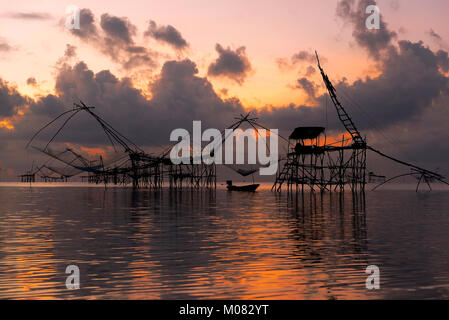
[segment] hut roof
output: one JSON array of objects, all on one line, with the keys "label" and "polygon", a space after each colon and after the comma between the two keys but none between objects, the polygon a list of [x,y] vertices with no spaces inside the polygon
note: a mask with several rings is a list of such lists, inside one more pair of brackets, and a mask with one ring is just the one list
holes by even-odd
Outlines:
[{"label": "hut roof", "polygon": [[297,127],[291,134],[289,138],[290,139],[296,140],[301,139],[314,139],[316,138],[325,131],[325,127]]}]

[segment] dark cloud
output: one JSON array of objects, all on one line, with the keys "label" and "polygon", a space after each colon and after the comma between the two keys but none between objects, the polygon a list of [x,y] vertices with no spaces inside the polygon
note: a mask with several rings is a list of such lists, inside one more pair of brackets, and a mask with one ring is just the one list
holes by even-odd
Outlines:
[{"label": "dark cloud", "polygon": [[177,29],[170,25],[164,26],[158,26],[154,21],[150,21],[147,31],[143,35],[151,37],[159,41],[166,43],[170,45],[174,48],[178,50],[184,49],[188,47],[187,41],[183,38],[181,34]]},{"label": "dark cloud", "polygon": [[[380,75],[374,78],[368,77],[364,79],[360,79],[351,84],[344,81],[333,81],[337,94],[363,135],[370,137],[370,142],[376,146],[388,148],[388,143],[378,131],[389,132],[392,137],[395,131],[403,130],[406,123],[410,124],[409,131],[415,130],[413,125],[424,118],[428,119],[427,124],[432,128],[431,119],[446,118],[447,109],[442,102],[437,109],[435,102],[449,96],[449,78],[440,72],[443,66],[448,67],[449,60],[445,51],[434,52],[420,42],[400,41],[397,47],[386,52],[379,65],[380,69]],[[298,126],[317,125],[321,126],[327,124],[328,135],[344,132],[344,128],[338,120],[336,112],[326,95],[320,95],[314,99],[319,105],[314,107],[310,106],[293,105],[261,108],[257,111],[260,121],[272,128],[282,128],[283,135],[288,135],[292,129]],[[446,127],[440,126],[438,130],[441,135],[432,137],[430,133],[422,132],[428,141],[434,139],[435,144],[441,145],[440,140],[449,140],[449,133]],[[296,83],[303,89],[313,93],[313,85],[305,78]],[[417,134],[412,136],[404,135],[403,139],[415,144],[424,145]],[[425,126],[419,125],[420,130],[426,131]]]},{"label": "dark cloud", "polygon": [[2,15],[2,16],[9,18],[25,20],[50,20],[54,18],[49,13],[39,12],[10,12]]},{"label": "dark cloud", "polygon": [[91,10],[86,8],[80,10],[80,29],[74,29],[70,30],[72,34],[84,40],[89,40],[94,41],[98,40],[98,30],[95,21],[95,17]]},{"label": "dark cloud", "polygon": [[316,94],[316,85],[311,81],[304,77],[303,78],[297,79],[296,86],[296,88],[304,90],[310,98],[315,98]]},{"label": "dark cloud", "polygon": [[[292,55],[290,59],[286,58],[279,58],[275,60],[278,66],[281,71],[288,71],[297,66],[305,63],[314,64],[316,63],[316,56],[314,52],[303,50],[301,50],[296,53]],[[315,72],[314,66],[309,66],[306,71],[306,74],[310,75]],[[323,63],[327,62],[327,60],[324,56],[320,56],[320,61]]]},{"label": "dark cloud", "polygon": [[135,45],[133,38],[136,35],[137,29],[127,18],[122,18],[113,16],[106,14],[102,14],[100,24],[105,35],[102,44],[102,51],[110,56],[115,60],[120,62],[125,69],[132,69],[140,66],[153,67],[155,66],[154,58],[155,54],[145,47]]},{"label": "dark cloud", "polygon": [[310,77],[312,75],[316,73],[316,69],[312,66],[308,66],[306,70],[305,75],[306,77]]},{"label": "dark cloud", "polygon": [[382,126],[387,126],[393,123],[397,123],[410,117],[422,113],[435,99],[448,90],[448,78],[439,72],[440,65],[449,61],[447,57],[443,58],[426,47],[421,42],[399,41],[399,49],[391,50],[382,62],[381,75],[372,79],[359,80],[351,85],[342,82],[338,84],[337,89],[344,91],[351,97],[358,97],[363,107],[373,118],[378,120]]},{"label": "dark cloud", "polygon": [[[447,153],[447,146],[440,142],[448,140],[449,132],[442,128],[439,119],[447,117],[447,111],[440,102],[435,108],[436,101],[447,101],[449,89],[449,79],[440,71],[449,72],[449,64],[448,53],[442,50],[435,52],[426,47],[421,41],[415,42],[403,40],[398,42],[397,46],[393,45],[393,40],[396,36],[395,32],[390,31],[381,16],[380,30],[367,30],[364,26],[365,21],[364,14],[366,6],[374,3],[370,1],[348,1],[339,1],[337,8],[337,15],[353,25],[353,35],[358,45],[367,50],[371,57],[375,58],[379,65],[381,73],[378,77],[361,79],[351,84],[341,81],[335,84],[340,97],[359,128],[370,137],[371,143],[408,160],[417,161],[421,164],[442,162],[437,160],[438,156]],[[391,149],[391,136],[395,138],[401,142]],[[386,140],[384,134],[379,138],[379,130],[387,133]],[[440,37],[433,32],[432,36],[436,41]],[[321,104],[325,102],[324,97],[320,97]],[[426,153],[425,157],[416,155]],[[428,130],[437,126],[437,130]]]},{"label": "dark cloud", "polygon": [[336,15],[353,26],[353,32],[352,34],[357,44],[367,50],[370,55],[375,58],[379,58],[380,54],[387,48],[391,47],[392,40],[396,37],[396,32],[390,31],[381,14],[380,15],[380,29],[368,29],[365,24],[368,17],[366,13],[366,8],[370,5],[376,5],[376,2],[372,0],[338,0]]},{"label": "dark cloud", "polygon": [[66,44],[66,49],[64,55],[65,57],[70,58],[75,57],[76,55],[76,46],[74,46],[70,44]]},{"label": "dark cloud", "polygon": [[171,61],[165,63],[162,69],[160,76],[153,84],[151,88],[153,97],[151,101],[153,106],[169,115],[171,120],[166,123],[176,122],[181,126],[180,118],[184,124],[189,123],[194,119],[200,119],[205,121],[205,125],[217,128],[222,128],[226,126],[236,113],[243,112],[243,108],[237,99],[222,100],[215,92],[210,82],[205,78],[201,78],[196,75],[198,71],[195,64],[189,60]]},{"label": "dark cloud", "polygon": [[240,84],[242,84],[250,71],[252,70],[251,64],[246,55],[245,48],[243,46],[238,48],[234,51],[229,47],[225,49],[220,44],[216,44],[216,50],[219,55],[217,59],[209,65],[208,71],[208,75],[218,77],[218,76],[227,77],[235,81]]},{"label": "dark cloud", "polygon": [[[169,134],[174,128],[190,128],[192,120],[202,120],[206,127],[224,128],[232,122],[235,115],[245,112],[240,102],[234,98],[224,100],[215,93],[211,84],[206,78],[198,77],[196,64],[189,60],[166,62],[157,78],[150,85],[151,96],[149,100],[138,90],[133,87],[129,78],[119,79],[107,70],[95,73],[89,69],[85,63],[81,62],[72,66],[64,65],[58,73],[56,79],[56,96],[48,95],[33,106],[34,113],[41,115],[47,114],[54,116],[80,99],[96,107],[98,112],[132,139],[143,145],[161,145],[167,143]],[[345,81],[333,81],[339,97],[363,133],[367,133],[374,129],[372,118],[375,119],[375,129],[389,128],[424,114],[436,99],[449,92],[448,85],[448,78],[440,72],[441,67],[449,64],[447,53],[442,51],[434,52],[419,42],[400,41],[398,47],[389,51],[380,64],[380,75],[375,78],[367,77],[350,84]],[[326,95],[317,96],[316,84],[305,78],[297,80],[297,86],[307,92],[319,106],[301,106],[295,105],[267,107],[256,111],[261,122],[272,128],[279,128],[288,132],[299,125],[324,125],[326,117]],[[71,130],[75,142],[89,143],[100,137],[97,127],[81,123]],[[344,131],[328,101],[329,122],[328,129],[331,133]],[[346,98],[348,96],[358,103],[363,112]],[[29,125],[25,128],[35,128],[39,125]]]},{"label": "dark cloud", "polygon": [[[133,87],[129,79],[119,79],[108,71],[93,73],[83,61],[72,67],[65,66],[58,74],[56,84],[57,96],[46,96],[47,101],[39,103],[36,107],[40,114],[54,114],[59,106],[70,106],[72,102],[82,99],[92,105],[112,123],[117,125],[128,136],[142,145],[149,144],[157,145],[166,144],[171,130],[175,128],[190,128],[192,120],[201,120],[209,127],[224,128],[232,121],[235,115],[244,112],[240,102],[234,98],[223,100],[215,92],[207,79],[198,77],[196,65],[190,60],[166,62],[156,80],[150,84],[151,100],[146,99],[142,93]],[[400,41],[397,49],[390,51],[381,64],[381,74],[375,78],[360,79],[352,84],[342,81],[333,82],[340,98],[358,126],[365,134],[375,129],[389,128],[424,114],[431,104],[442,95],[448,93],[448,80],[439,70],[442,63],[449,63],[448,57],[432,51],[419,42]],[[305,78],[298,80],[297,85],[318,101],[318,107],[291,105],[283,107],[263,108],[257,111],[260,121],[272,127],[288,131],[299,125],[323,125],[326,117],[326,96],[316,96],[317,85]],[[79,131],[73,131],[77,142],[87,142],[98,137],[98,127],[87,131],[88,125],[79,125]],[[340,132],[345,130],[338,121],[334,110],[329,107],[329,132]],[[344,97],[349,96],[361,106],[363,113],[355,105]]]},{"label": "dark cloud", "polygon": [[132,24],[131,24],[127,18],[122,18],[110,15],[106,13],[101,16],[100,24],[102,29],[105,33],[112,41],[116,41],[126,45],[133,45],[134,43],[132,38],[136,33],[136,27]]},{"label": "dark cloud", "polygon": [[427,33],[435,44],[436,44],[441,48],[447,50],[448,46],[447,45],[441,36],[432,29],[430,29]]},{"label": "dark cloud", "polygon": [[27,85],[34,86],[32,87],[37,86],[37,80],[33,77],[29,77],[26,82],[27,82]]},{"label": "dark cloud", "polygon": [[156,64],[154,60],[151,55],[145,54],[132,54],[134,55],[130,55],[127,59],[122,62],[122,66],[127,70],[137,68],[142,66],[146,66],[150,68],[152,68],[156,66]]},{"label": "dark cloud", "polygon": [[439,50],[436,55],[437,55],[438,62],[438,66],[441,68],[443,72],[449,72],[449,62],[448,53],[447,51]]},{"label": "dark cloud", "polygon": [[12,50],[12,48],[6,41],[2,40],[0,40],[0,52],[8,52]]},{"label": "dark cloud", "polygon": [[[81,99],[91,106],[95,106],[95,111],[102,116],[118,130],[140,145],[145,146],[160,146],[169,144],[169,135],[172,130],[178,128],[192,129],[192,120],[202,120],[204,128],[224,128],[234,121],[235,115],[244,112],[243,108],[238,100],[234,98],[223,100],[215,92],[211,84],[206,78],[198,77],[198,71],[195,63],[189,60],[167,61],[163,66],[159,75],[150,85],[151,99],[147,99],[141,91],[133,87],[131,80],[127,78],[119,79],[109,71],[105,70],[95,73],[82,61],[72,66],[65,64],[61,66],[56,76],[55,93],[41,98],[32,105],[29,113],[25,115],[23,121],[17,124],[16,128],[25,138],[30,136],[47,121],[70,108],[73,104]],[[68,141],[89,146],[108,143],[107,138],[102,134],[101,129],[88,115],[80,115],[77,119],[69,124],[58,141]],[[42,139],[51,137],[43,135]]]},{"label": "dark cloud", "polygon": [[302,50],[295,54],[291,57],[291,62],[294,64],[301,62],[315,63],[316,61],[316,59],[315,54],[304,50]]},{"label": "dark cloud", "polygon": [[396,139],[401,145],[404,150],[403,152],[408,159],[429,165],[431,169],[436,169],[440,166],[445,166],[445,160],[449,155],[449,143],[447,126],[446,124],[449,117],[449,95],[442,95],[432,103],[423,115],[418,117],[414,117],[403,123],[400,126],[391,128],[388,133]]},{"label": "dark cloud", "polygon": [[[95,111],[122,133],[143,147],[167,145],[171,131],[177,127],[191,130],[192,120],[202,120],[203,128],[224,128],[234,121],[236,115],[247,112],[236,98],[222,99],[214,91],[209,81],[199,76],[196,64],[189,60],[166,62],[157,78],[150,83],[151,99],[147,98],[141,91],[134,88],[130,79],[117,77],[108,70],[94,72],[83,62],[61,65],[56,76],[55,94],[47,95],[30,104],[30,110],[15,123],[14,138],[7,138],[8,143],[25,146],[27,140],[44,124],[54,117],[72,107],[72,103],[81,99],[91,106],[95,106]],[[443,166],[440,155],[449,155],[447,143],[449,136],[445,122],[449,113],[447,106],[449,99],[448,78],[439,72],[442,64],[449,63],[446,51],[434,52],[419,42],[400,41],[397,48],[388,52],[380,62],[380,75],[375,78],[365,78],[350,84],[345,81],[334,81],[338,96],[362,133],[368,136],[369,143],[385,151],[422,165]],[[298,105],[274,106],[253,110],[253,115],[259,117],[259,122],[270,128],[279,128],[283,136],[287,136],[293,128],[300,126],[327,125],[328,136],[345,131],[330,102],[326,111],[326,97],[314,91],[317,106]],[[103,147],[109,143],[97,123],[86,114],[80,114],[69,123],[55,143],[58,150],[58,143],[68,142],[89,147]],[[3,81],[0,92],[0,103],[3,116],[15,115],[18,106],[25,104],[27,99]],[[377,134],[378,130],[395,137],[402,147],[393,149]],[[54,133],[53,129],[39,137],[38,143],[43,144]],[[11,158],[4,165],[14,167],[23,161]],[[317,85],[306,81],[298,81],[304,90],[309,83],[309,89]],[[348,95],[359,104],[363,112],[347,100]],[[2,137],[7,130],[0,130]],[[423,152],[427,153],[425,157],[419,154]]]},{"label": "dark cloud", "polygon": [[77,47],[70,44],[66,44],[66,48],[64,52],[64,54],[61,58],[60,57],[56,63],[57,66],[67,63],[68,63],[72,60],[77,57],[76,51]]},{"label": "dark cloud", "polygon": [[157,65],[155,59],[158,54],[147,48],[135,44],[134,38],[137,32],[137,28],[125,17],[118,17],[110,15],[106,13],[101,16],[98,28],[95,17],[89,9],[80,9],[80,30],[74,29],[69,31],[82,40],[98,49],[104,54],[108,56],[114,61],[122,65],[123,68],[127,70],[140,67],[153,68]]},{"label": "dark cloud", "polygon": [[16,88],[12,86],[7,82],[0,78],[0,117],[8,117],[12,116],[16,114],[20,106],[24,106],[28,102],[27,98],[23,96],[18,92]]},{"label": "dark cloud", "polygon": [[19,122],[19,126],[22,126],[22,130],[24,134],[24,138],[30,138],[32,135],[32,131],[36,132],[48,119],[53,118],[57,116],[64,111],[67,110],[70,105],[65,103],[61,97],[56,96],[50,93],[49,95],[39,98],[36,102],[32,104],[31,109],[31,113],[26,114],[24,120],[24,124],[20,123]]},{"label": "dark cloud", "polygon": [[432,29],[431,28],[428,32],[428,33],[432,38],[438,42],[442,41],[442,37],[438,34]]},{"label": "dark cloud", "polygon": [[[107,70],[94,73],[83,61],[72,65],[60,64],[56,77],[55,94],[42,97],[32,104],[29,111],[15,125],[18,138],[28,138],[49,119],[70,108],[72,103],[81,99],[88,104],[96,107],[95,111],[132,140],[143,146],[158,146],[168,144],[169,134],[174,128],[191,128],[192,120],[202,120],[204,128],[212,127],[221,129],[233,122],[235,115],[246,112],[237,98],[222,99],[215,92],[210,82],[205,78],[199,77],[195,63],[188,59],[180,61],[166,61],[160,73],[149,85],[151,100],[134,86],[129,78],[120,79]],[[422,151],[429,153],[435,152],[437,156],[427,158],[438,164],[438,153],[447,155],[449,135],[444,122],[448,115],[449,79],[440,71],[449,71],[449,55],[445,50],[433,51],[421,42],[401,41],[393,44],[391,36],[387,41],[373,37],[375,45],[364,42],[367,38],[354,31],[358,44],[369,51],[376,60],[379,70],[375,77],[368,77],[349,83],[345,80],[333,81],[339,97],[363,135],[368,135],[370,143],[382,149],[387,145],[376,135],[379,129],[398,138],[405,148],[418,154]],[[316,85],[305,77],[297,80],[297,86],[315,97],[315,106],[302,105],[268,106],[253,111],[264,125],[271,128],[279,128],[285,137],[296,126],[327,125],[329,135],[345,131],[326,95],[318,95]],[[128,33],[109,27],[107,32],[102,28],[96,28],[95,35],[87,38],[89,42],[95,38],[100,39],[98,46],[102,51],[107,47],[106,38],[111,39],[112,47],[122,57],[134,57],[147,54],[147,49],[134,43],[132,29]],[[81,115],[67,127],[64,134],[57,142],[70,141],[88,146],[107,144],[107,140],[96,123],[86,115]],[[235,63],[234,58],[246,57],[244,49],[231,50],[216,46],[220,57],[208,68],[219,75],[232,78],[239,74],[240,84],[250,69],[249,64]],[[8,106],[3,114],[14,115],[18,105],[26,103],[26,99],[6,84],[8,90],[3,95],[5,102],[0,104]],[[312,53],[303,54],[299,51],[286,63],[305,63],[311,67]],[[350,3],[350,13],[355,9],[356,1],[340,1],[339,6],[344,2]],[[377,54],[371,53],[372,48],[378,48]],[[399,134],[406,129],[412,134]]]}]

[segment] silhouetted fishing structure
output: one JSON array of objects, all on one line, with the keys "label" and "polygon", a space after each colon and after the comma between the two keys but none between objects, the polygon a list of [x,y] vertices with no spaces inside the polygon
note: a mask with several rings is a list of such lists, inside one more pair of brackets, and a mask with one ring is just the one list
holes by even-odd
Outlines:
[{"label": "silhouetted fishing structure", "polygon": [[36,177],[40,178],[40,182],[67,182],[69,178],[80,173],[72,168],[58,168],[52,166],[46,161],[42,166],[36,166],[32,165],[30,170],[23,174],[19,175],[21,182],[33,183],[37,181]]},{"label": "silhouetted fishing structure", "polygon": [[[162,188],[167,181],[170,188],[192,187],[197,188],[201,187],[216,188],[216,162],[211,163],[203,160],[214,156],[212,151],[210,157],[200,154],[201,161],[196,161],[198,156],[194,156],[191,152],[189,161],[184,161],[178,164],[174,164],[169,157],[174,145],[169,146],[166,150],[157,155],[147,153],[133,142],[115,129],[107,122],[93,111],[94,107],[88,107],[81,100],[80,104],[75,103],[73,109],[62,113],[35,133],[27,145],[27,148],[39,134],[62,117],[67,116],[67,118],[43,148],[33,147],[53,159],[58,160],[79,173],[85,172],[88,176],[83,176],[82,180],[90,183],[124,185],[130,184],[134,187]],[[66,148],[60,152],[52,151],[50,145],[71,119],[81,111],[86,112],[95,119],[103,130],[111,145],[119,156],[105,161],[101,155],[98,160],[89,160],[71,148]],[[267,129],[256,122],[257,118],[250,117],[250,112],[237,118],[233,124],[221,132],[221,146],[230,135],[225,132],[233,132],[245,122],[258,132],[258,129]],[[243,176],[253,174],[256,170],[228,167]],[[28,174],[22,176],[22,181],[29,181]],[[122,148],[122,154],[117,153],[117,147]],[[41,166],[35,173],[49,166]],[[49,181],[49,176],[45,178]],[[57,170],[49,168],[53,171]]]},{"label": "silhouetted fishing structure", "polygon": [[[35,148],[47,155],[81,172],[88,172],[87,181],[91,183],[118,184],[132,184],[134,188],[141,187],[160,188],[167,179],[171,187],[181,187],[187,185],[194,187],[215,187],[216,181],[216,169],[215,164],[207,165],[203,163],[197,164],[173,164],[168,156],[169,151],[159,155],[148,154],[133,142],[115,129],[110,124],[93,112],[94,107],[88,107],[81,100],[80,104],[75,103],[73,109],[63,113],[48,123],[33,136],[27,146],[28,147],[37,135],[46,128],[65,115],[70,114],[60,127],[48,142],[44,148]],[[97,121],[116,152],[119,146],[124,153],[114,159],[110,159],[108,163],[104,163],[102,155],[95,161],[90,161],[71,148],[67,148],[61,152],[54,152],[48,147],[72,117],[82,111],[86,112]]]},{"label": "silhouetted fishing structure", "polygon": [[[65,164],[67,168],[59,169],[47,163],[20,176],[22,182],[35,182],[36,174],[40,171],[43,181],[64,181],[82,172],[87,173],[82,179],[90,183],[124,185],[130,184],[134,187],[162,188],[167,181],[170,188],[194,187],[216,188],[217,178],[217,169],[214,161],[202,161],[214,156],[211,150],[209,155],[202,153],[196,156],[190,151],[189,160],[176,164],[171,161],[169,155],[177,143],[167,147],[165,151],[157,155],[148,153],[115,129],[107,122],[93,111],[94,107],[89,107],[81,101],[71,109],[62,113],[35,133],[28,143],[27,148],[39,134],[57,121],[66,117],[62,124],[43,148],[33,147],[48,156]],[[354,122],[337,97],[336,90],[321,66],[317,52],[316,54],[317,64],[329,96],[337,112],[338,118],[350,137],[343,136],[341,140],[328,142],[325,127],[298,127],[291,133],[288,139],[278,135],[288,143],[287,154],[279,160],[282,164],[276,175],[272,190],[280,192],[284,187],[290,192],[308,189],[312,191],[344,191],[347,186],[354,192],[364,192],[367,181],[367,151],[371,151],[383,157],[407,167],[410,171],[388,179],[384,176],[368,173],[368,179],[372,180],[376,178],[380,183],[374,189],[399,177],[412,176],[418,180],[416,191],[422,182],[426,183],[431,190],[430,182],[437,181],[449,185],[440,174],[394,158],[368,145],[365,138],[361,135]],[[86,112],[100,125],[117,156],[104,160],[102,156],[95,160],[89,160],[70,147],[58,152],[51,149],[50,145],[71,119],[80,112]],[[270,134],[274,132],[261,125],[249,113],[236,118],[232,125],[221,131],[221,147],[235,130],[245,123],[256,131],[256,139],[267,138],[259,133],[260,129]],[[246,170],[224,164],[243,177],[256,173],[255,169]],[[242,189],[228,182],[228,189]],[[254,183],[244,188],[257,188]],[[122,153],[117,152],[117,148],[121,149]]]},{"label": "silhouetted fishing structure", "polygon": [[397,178],[405,176],[415,176],[418,180],[416,191],[423,180],[431,190],[430,181],[437,181],[447,184],[443,176],[437,173],[394,158],[368,145],[365,138],[363,138],[353,121],[340,102],[336,94],[336,90],[321,66],[317,52],[315,52],[318,66],[327,91],[336,110],[339,119],[350,137],[337,142],[327,143],[324,127],[299,127],[294,130],[289,137],[288,151],[282,169],[278,171],[272,190],[281,191],[284,185],[290,193],[294,189],[303,191],[307,188],[313,192],[317,190],[324,191],[343,191],[347,185],[354,192],[365,190],[366,180],[366,155],[369,150],[383,157],[410,168],[410,172],[404,173],[387,180],[383,176],[382,182],[374,188],[374,190],[380,186]]}]

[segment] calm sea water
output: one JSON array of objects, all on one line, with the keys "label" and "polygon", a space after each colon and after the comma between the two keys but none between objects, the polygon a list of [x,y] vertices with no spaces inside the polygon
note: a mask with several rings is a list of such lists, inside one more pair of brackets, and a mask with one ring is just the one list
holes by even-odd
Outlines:
[{"label": "calm sea water", "polygon": [[[124,188],[76,187],[45,187],[3,184],[0,188],[0,298],[165,299],[388,299],[449,298],[449,191],[417,192],[410,190],[383,190],[366,193],[365,199],[354,199],[350,193],[291,197],[270,192],[267,185],[255,194],[232,192],[219,188],[214,191],[153,191]],[[81,274],[81,290],[67,290],[65,269],[70,263],[79,266]],[[380,268],[380,290],[370,290],[365,288],[366,266],[375,264]]]}]

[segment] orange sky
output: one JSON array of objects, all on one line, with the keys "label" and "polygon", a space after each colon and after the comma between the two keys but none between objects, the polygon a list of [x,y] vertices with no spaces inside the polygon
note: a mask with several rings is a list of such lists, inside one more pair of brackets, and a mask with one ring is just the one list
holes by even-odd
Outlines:
[{"label": "orange sky", "polygon": [[[16,1],[13,11],[8,3],[0,4],[0,37],[8,42],[14,51],[0,56],[1,77],[17,85],[22,93],[30,95],[52,91],[54,83],[55,63],[63,54],[67,43],[77,46],[78,59],[85,61],[93,71],[108,69],[119,76],[134,76],[134,74],[121,70],[119,66],[93,48],[81,42],[70,34],[61,23],[65,18],[65,8],[70,4],[88,8],[98,17],[104,13],[128,18],[138,29],[136,41],[140,45],[145,45],[168,54],[159,60],[159,66],[152,74],[157,74],[165,58],[176,59],[177,55],[167,48],[151,40],[144,40],[143,33],[150,19],[164,25],[170,24],[179,30],[191,47],[185,55],[197,63],[201,75],[206,76],[208,64],[217,57],[214,47],[216,43],[235,48],[245,45],[247,55],[254,69],[242,85],[224,79],[210,79],[216,91],[227,87],[229,96],[238,96],[246,107],[257,107],[267,105],[301,104],[307,101],[302,90],[295,90],[291,88],[298,77],[302,76],[307,65],[300,65],[282,72],[275,63],[277,58],[288,58],[300,50],[318,50],[321,55],[327,58],[326,69],[333,79],[347,78],[352,81],[361,76],[375,75],[375,67],[362,50],[354,50],[350,28],[334,17],[336,1],[220,1],[191,0],[187,3],[182,1],[147,2],[89,1],[48,1]],[[444,38],[449,36],[449,32],[445,25],[445,12],[449,12],[449,2],[437,0],[432,1],[440,10],[423,11],[422,1],[413,0],[406,3],[394,1],[379,0],[378,4],[391,29],[399,31],[410,40],[426,39],[425,31],[431,27]],[[9,16],[10,12],[44,12],[50,15],[52,19],[40,20],[13,19]],[[25,83],[30,75],[37,79],[39,87],[34,89]],[[317,74],[315,82],[321,83]],[[142,81],[136,84],[141,88]]]},{"label": "orange sky", "polygon": [[[134,87],[142,90],[143,95],[149,99],[151,85],[160,73],[166,61],[189,59],[197,65],[199,76],[204,77],[211,83],[216,94],[223,99],[236,97],[247,110],[266,107],[271,110],[292,104],[313,106],[318,103],[308,96],[304,89],[296,88],[297,80],[305,76],[307,67],[316,65],[314,61],[303,62],[280,69],[278,62],[280,58],[288,62],[294,54],[304,50],[311,54],[315,49],[319,52],[324,69],[334,84],[346,77],[349,84],[361,78],[379,76],[379,71],[375,61],[353,36],[354,26],[336,16],[337,1],[323,0],[280,0],[276,1],[236,0],[219,1],[191,0],[187,2],[178,0],[164,1],[98,1],[17,0],[12,7],[7,1],[0,1],[0,79],[7,82],[7,88],[17,88],[20,94],[35,98],[55,92],[55,83],[67,45],[76,46],[76,57],[70,64],[83,61],[94,74],[106,69],[119,78],[130,78]],[[104,54],[95,44],[86,42],[75,36],[65,27],[66,11],[68,4],[91,10],[95,17],[98,29],[102,13],[128,19],[136,28],[134,44],[157,52],[157,66],[126,70],[109,55]],[[448,52],[449,31],[446,15],[449,10],[449,0],[432,0],[426,4],[420,0],[376,0],[384,20],[388,25],[387,29],[396,32],[397,37],[393,39],[393,46],[398,40],[421,41],[435,53],[441,49]],[[245,54],[251,64],[251,70],[241,83],[223,77],[208,76],[208,68],[218,57],[216,44],[235,50],[245,46]],[[143,36],[151,19],[161,26],[170,25],[177,29],[190,46],[180,53],[150,37]],[[22,145],[13,141],[19,137],[20,126],[31,112],[26,106],[20,105],[21,110],[14,110],[13,116],[0,117],[0,129],[12,149]],[[0,167],[9,168],[17,164],[14,153],[18,154],[24,151],[15,149],[0,159]],[[307,78],[313,82],[318,97],[323,91],[322,79],[317,72]],[[406,128],[397,126],[393,134],[398,140],[406,141],[416,130],[404,133]],[[437,126],[432,118],[437,116],[428,112],[427,116],[436,130],[444,126]],[[36,19],[23,18],[24,14],[39,15],[44,18]],[[30,76],[37,80],[36,85],[26,84]],[[423,125],[421,136],[429,131],[430,125]],[[429,33],[431,29],[440,36],[440,41]],[[23,163],[30,162],[31,155],[23,158]],[[102,150],[83,150],[87,153],[97,153]]]}]

